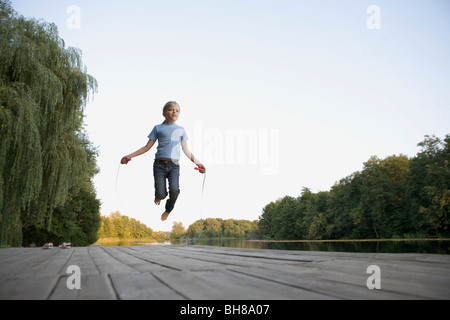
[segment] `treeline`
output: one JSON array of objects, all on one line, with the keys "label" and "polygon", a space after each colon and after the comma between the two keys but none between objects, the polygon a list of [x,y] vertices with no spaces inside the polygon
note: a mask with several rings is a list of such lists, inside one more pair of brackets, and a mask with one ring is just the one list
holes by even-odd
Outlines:
[{"label": "treeline", "polygon": [[435,136],[426,136],[424,141],[418,144],[422,149],[413,159],[402,155],[388,157],[384,159],[373,157],[365,163],[362,171],[354,173],[335,184],[330,191],[314,193],[305,187],[298,198],[287,196],[269,204],[264,208],[259,223],[259,231],[262,237],[269,239],[350,239],[420,237],[441,237],[450,235],[450,137],[448,134],[443,141]]},{"label": "treeline", "polygon": [[156,241],[163,242],[170,239],[172,240],[187,239],[194,239],[201,235],[201,238],[223,238],[246,239],[258,238],[258,221],[239,220],[231,219],[209,218],[202,220],[198,220],[189,226],[187,230],[181,222],[174,222],[170,235],[163,232],[155,232],[144,224],[137,220],[120,214],[120,212],[114,212],[107,217],[101,216],[101,224],[98,233],[99,238],[138,239],[144,239],[147,241]]},{"label": "treeline", "polygon": [[161,242],[166,240],[166,235],[161,232],[155,232],[144,224],[137,220],[123,215],[116,211],[112,213],[107,217],[101,215],[101,223],[99,228],[98,233],[99,238],[108,238],[131,239],[145,239],[149,241],[159,241]]},{"label": "treeline", "polygon": [[56,25],[23,17],[14,12],[9,1],[0,0],[0,246],[19,246],[33,243],[37,245],[50,241],[55,243],[70,242],[74,245],[87,245],[96,241],[100,222],[99,209],[100,205],[93,187],[92,179],[97,172],[96,161],[97,152],[84,133],[83,112],[90,94],[96,91],[97,84],[95,79],[87,73],[79,49],[66,48],[63,40],[59,37]]},{"label": "treeline", "polygon": [[191,224],[184,233],[180,232],[181,228],[179,228],[177,232],[171,231],[176,235],[173,237],[178,238],[185,236],[191,238],[196,238],[202,231],[202,238],[225,238],[248,239],[258,238],[258,221],[241,220],[231,219],[208,218],[203,220],[198,220]]}]

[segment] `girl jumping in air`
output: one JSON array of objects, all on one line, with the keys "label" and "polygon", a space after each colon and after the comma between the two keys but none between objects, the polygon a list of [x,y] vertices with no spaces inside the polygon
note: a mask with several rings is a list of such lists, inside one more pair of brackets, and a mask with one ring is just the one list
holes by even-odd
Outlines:
[{"label": "girl jumping in air", "polygon": [[[188,138],[184,128],[176,124],[180,113],[180,107],[176,101],[171,101],[166,103],[163,109],[163,115],[165,120],[161,125],[156,125],[148,136],[149,140],[145,146],[121,159],[121,164],[127,164],[131,159],[147,152],[152,148],[156,141],[158,141],[157,151],[153,167],[155,186],[155,204],[160,206],[160,202],[169,195],[169,199],[166,201],[165,210],[161,217],[162,222],[166,220],[173,209],[180,192],[179,183],[180,165],[179,167],[180,153],[181,149],[190,160],[197,165],[197,169],[200,173],[205,174],[206,170],[205,166],[190,152],[187,143]],[[169,187],[169,192],[167,189],[166,181],[168,181]]]}]

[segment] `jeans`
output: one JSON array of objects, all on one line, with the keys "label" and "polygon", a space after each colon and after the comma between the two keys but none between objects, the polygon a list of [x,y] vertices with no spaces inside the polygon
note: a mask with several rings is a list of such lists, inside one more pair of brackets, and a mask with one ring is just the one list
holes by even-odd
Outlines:
[{"label": "jeans", "polygon": [[[169,194],[169,198],[166,202],[165,210],[169,213],[173,211],[176,202],[179,194],[180,193],[179,182],[180,167],[179,164],[169,161],[156,159],[153,166],[155,186],[155,197],[160,200],[165,199]],[[167,187],[166,180],[169,184],[169,191],[167,191]]]}]

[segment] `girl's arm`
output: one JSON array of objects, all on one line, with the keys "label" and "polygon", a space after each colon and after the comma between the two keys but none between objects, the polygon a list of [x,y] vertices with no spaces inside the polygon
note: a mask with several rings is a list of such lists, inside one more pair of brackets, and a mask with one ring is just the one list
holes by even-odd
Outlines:
[{"label": "girl's arm", "polygon": [[206,169],[204,165],[197,159],[195,157],[190,151],[188,147],[187,141],[183,141],[181,144],[183,152],[188,158],[200,168],[203,169],[199,172],[204,173],[205,173]]},{"label": "girl's arm", "polygon": [[127,164],[131,158],[133,158],[143,154],[147,152],[152,148],[155,143],[155,141],[151,140],[149,140],[146,145],[133,153],[129,155],[125,156],[121,159],[121,163],[123,164]]}]

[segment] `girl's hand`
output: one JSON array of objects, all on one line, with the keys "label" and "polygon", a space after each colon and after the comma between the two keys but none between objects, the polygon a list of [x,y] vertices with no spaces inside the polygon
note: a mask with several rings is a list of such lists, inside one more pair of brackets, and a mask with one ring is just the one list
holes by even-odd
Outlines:
[{"label": "girl's hand", "polygon": [[131,161],[131,158],[127,157],[129,156],[124,156],[121,160],[121,164],[128,164],[129,161]]},{"label": "girl's hand", "polygon": [[198,170],[200,173],[204,174],[206,172],[206,168],[203,164],[199,164],[198,163],[197,168],[194,169]]}]

